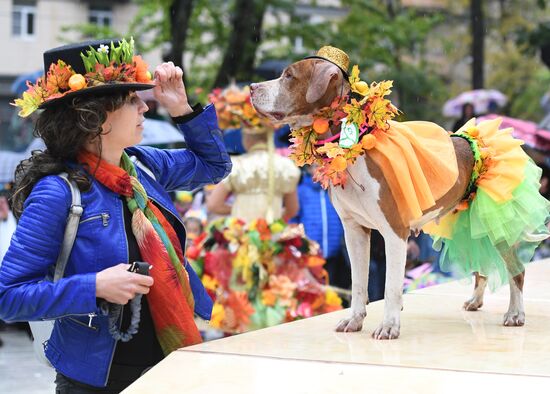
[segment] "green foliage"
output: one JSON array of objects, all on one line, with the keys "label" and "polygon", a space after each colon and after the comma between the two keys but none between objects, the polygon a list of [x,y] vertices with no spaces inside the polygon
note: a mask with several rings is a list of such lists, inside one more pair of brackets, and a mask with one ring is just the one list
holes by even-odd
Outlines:
[{"label": "green foliage", "polygon": [[96,48],[90,47],[90,49],[86,50],[86,54],[81,53],[80,55],[82,59],[87,72],[91,72],[95,71],[96,64],[101,64],[105,66],[109,66],[111,62],[118,64],[124,63],[131,64],[133,60],[134,50],[134,41],[132,37],[129,42],[123,38],[121,42],[116,44],[112,41],[111,43],[109,52],[100,51]]},{"label": "green foliage", "polygon": [[[105,26],[101,27],[95,24],[91,23],[85,23],[87,24],[71,25],[61,27],[61,32],[66,33],[75,32],[79,34],[82,40],[96,40],[117,37],[124,37],[126,32],[121,32],[117,31],[110,27]],[[68,43],[69,41],[66,34],[63,34],[57,38],[62,42]]]},{"label": "green foliage", "polygon": [[323,45],[333,45],[346,51],[350,58],[350,66],[357,63],[362,71],[362,78],[366,81],[393,79],[395,88],[393,98],[403,112],[402,119],[422,119],[439,120],[441,104],[445,97],[442,78],[425,61],[426,40],[430,32],[443,21],[442,15],[435,13],[423,13],[415,9],[397,7],[391,13],[386,2],[381,0],[343,0],[343,4],[348,10],[347,16],[332,25],[325,22],[321,24],[305,24],[302,18],[292,18],[290,24],[277,26],[271,30],[266,38],[281,42],[281,37],[288,37],[289,44],[279,46],[269,53],[275,58],[287,53],[289,60],[298,60],[304,57],[304,53],[293,53],[292,44],[297,36],[302,39],[308,54],[312,54]]}]

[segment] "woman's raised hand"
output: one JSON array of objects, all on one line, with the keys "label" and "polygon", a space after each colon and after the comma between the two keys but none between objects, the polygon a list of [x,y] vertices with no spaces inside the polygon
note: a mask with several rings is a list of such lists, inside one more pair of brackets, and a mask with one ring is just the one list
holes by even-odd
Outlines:
[{"label": "woman's raised hand", "polygon": [[165,109],[169,112],[170,116],[175,117],[182,116],[191,113],[192,109],[189,105],[185,88],[182,77],[183,77],[183,70],[179,67],[175,66],[173,62],[168,62],[157,66],[154,73],[155,81],[154,96]]},{"label": "woman's raised hand", "polygon": [[152,277],[131,272],[128,272],[129,264],[119,264],[99,272],[96,275],[96,297],[101,298],[109,302],[117,304],[125,305],[138,294],[149,294],[149,288],[153,285],[154,281]]}]

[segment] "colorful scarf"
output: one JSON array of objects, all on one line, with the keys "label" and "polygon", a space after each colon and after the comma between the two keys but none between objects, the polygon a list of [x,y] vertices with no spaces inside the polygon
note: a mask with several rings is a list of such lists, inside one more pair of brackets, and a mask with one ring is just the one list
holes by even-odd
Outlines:
[{"label": "colorful scarf", "polygon": [[194,321],[194,299],[185,267],[182,249],[176,233],[164,216],[148,197],[145,190],[138,180],[134,165],[126,153],[123,153],[120,167],[108,163],[89,152],[84,151],[79,154],[78,161],[88,165],[90,171],[99,182],[114,192],[125,197],[132,216],[132,231],[136,238],[143,260],[151,264],[154,268],[149,272],[155,281],[147,297],[158,340],[165,355],[179,348],[202,342],[201,337]]}]

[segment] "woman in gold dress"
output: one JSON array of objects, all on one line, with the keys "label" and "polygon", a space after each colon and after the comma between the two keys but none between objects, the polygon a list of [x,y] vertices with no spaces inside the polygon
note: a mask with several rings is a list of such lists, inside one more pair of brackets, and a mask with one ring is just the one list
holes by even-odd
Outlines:
[{"label": "woman in gold dress", "polygon": [[[231,86],[223,91],[214,91],[210,98],[216,107],[220,129],[241,128],[245,154],[232,157],[233,169],[225,182],[216,186],[207,200],[207,207],[210,213],[229,216],[211,222],[204,236],[197,238],[187,251],[187,255],[194,268],[200,273],[203,283],[215,301],[211,325],[227,333],[241,332],[273,325],[342,308],[341,301],[337,294],[325,286],[328,282],[323,259],[317,243],[306,238],[302,225],[287,224],[288,219],[296,215],[299,207],[296,189],[301,173],[291,160],[274,153],[273,125],[260,119],[251,105],[248,91]],[[227,201],[231,194],[233,201],[230,205]]]}]

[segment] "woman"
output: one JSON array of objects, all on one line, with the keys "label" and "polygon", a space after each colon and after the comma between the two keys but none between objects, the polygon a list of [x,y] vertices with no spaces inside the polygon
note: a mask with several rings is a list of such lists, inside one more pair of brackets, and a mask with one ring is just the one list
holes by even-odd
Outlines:
[{"label": "woman", "polygon": [[[208,183],[217,183],[230,172],[231,164],[219,133],[214,107],[190,108],[182,80],[182,70],[171,63],[164,63],[156,68],[153,81],[144,61],[133,53],[133,41],[96,41],[56,48],[44,54],[47,75],[30,88],[16,103],[21,109],[20,115],[25,116],[40,108],[44,109],[37,121],[36,132],[45,142],[47,149],[22,162],[16,172],[14,210],[21,217],[0,271],[0,319],[11,321],[57,319],[51,336],[45,347],[45,354],[57,372],[57,393],[119,392],[172,351],[180,347],[200,342],[201,338],[193,319],[194,312],[206,320],[210,318],[212,304],[198,278],[182,256],[186,238],[185,230],[167,193],[176,189],[192,189]],[[148,106],[135,94],[135,90],[154,89],[155,97],[168,111],[184,135],[188,150],[164,150],[133,146],[142,140],[144,115]],[[69,189],[61,178],[55,175],[64,171],[78,183],[82,196],[83,214],[63,278],[55,283],[43,281],[57,259],[71,200]],[[149,276],[128,272],[129,262],[144,261],[152,265]],[[137,333],[127,342],[119,340],[127,326],[135,327],[136,319],[140,319]],[[141,304],[128,309],[127,303],[141,293]],[[112,317],[117,305],[126,305],[120,315]],[[135,156],[144,166],[134,165],[131,156]]]},{"label": "woman", "polygon": [[[273,138],[274,126],[260,120],[249,102],[249,92],[241,91],[233,85],[215,96],[213,101],[218,105],[218,114],[223,121],[234,118],[235,126],[241,127],[242,141],[246,153],[239,156],[233,157],[233,170],[230,176],[216,186],[207,200],[207,208],[210,212],[220,215],[230,215],[248,222],[260,218],[264,218],[269,222],[281,219],[288,220],[295,216],[298,211],[297,185],[300,177],[300,171],[290,159],[273,153],[274,147],[274,142]],[[234,202],[230,206],[225,202],[231,193],[235,196]],[[220,108],[220,102],[226,102],[226,109]],[[225,124],[221,123],[222,129]]]},{"label": "woman", "polygon": [[460,118],[456,120],[456,121],[453,126],[453,131],[455,132],[459,130],[467,121],[476,116],[475,112],[474,111],[474,105],[471,103],[465,103],[462,107],[462,113]]},{"label": "woman", "polygon": [[[291,160],[274,153],[273,125],[261,120],[251,105],[249,92],[230,85],[225,91],[216,91],[210,99],[215,103],[221,128],[242,127],[242,137],[247,153],[233,158],[233,171],[224,181],[217,185],[206,201],[209,212],[232,216],[211,221],[205,233],[195,239],[187,251],[189,259],[201,276],[204,285],[215,300],[214,308],[210,325],[226,333],[240,333],[327,312],[341,308],[341,300],[334,291],[324,286],[327,282],[324,260],[318,244],[306,237],[302,225],[285,223],[298,212],[298,202],[296,189],[300,173]],[[231,205],[226,202],[230,193],[235,200]]]}]

